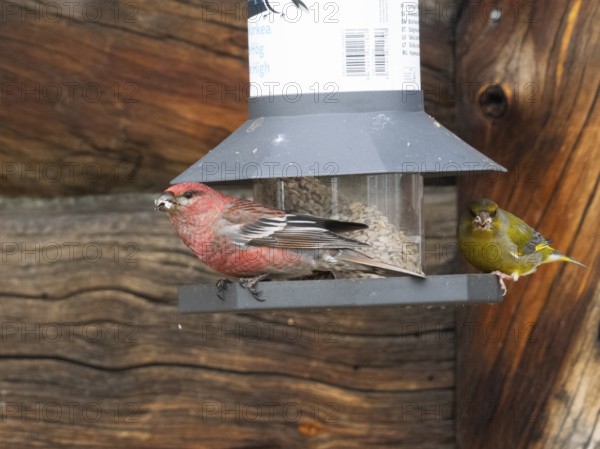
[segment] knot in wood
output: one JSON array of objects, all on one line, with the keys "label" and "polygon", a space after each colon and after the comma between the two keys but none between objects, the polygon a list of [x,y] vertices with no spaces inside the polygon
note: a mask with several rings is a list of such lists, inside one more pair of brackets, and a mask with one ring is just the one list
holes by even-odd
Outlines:
[{"label": "knot in wood", "polygon": [[482,112],[486,117],[493,118],[500,118],[505,115],[509,105],[509,100],[510,92],[508,95],[505,88],[500,83],[490,83],[483,86],[478,93],[478,102]]}]

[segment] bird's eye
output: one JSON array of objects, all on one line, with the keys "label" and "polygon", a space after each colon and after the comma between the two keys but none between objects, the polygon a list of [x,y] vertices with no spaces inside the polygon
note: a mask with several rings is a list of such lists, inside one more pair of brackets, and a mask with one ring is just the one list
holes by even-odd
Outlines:
[{"label": "bird's eye", "polygon": [[471,217],[475,218],[478,215],[471,209],[469,209],[469,214],[470,212]]},{"label": "bird's eye", "polygon": [[191,199],[193,196],[193,192],[191,191],[188,191],[184,192],[182,196],[187,199]]},{"label": "bird's eye", "polygon": [[495,218],[497,214],[497,209],[493,209],[495,210],[490,211],[489,215],[491,218]]}]

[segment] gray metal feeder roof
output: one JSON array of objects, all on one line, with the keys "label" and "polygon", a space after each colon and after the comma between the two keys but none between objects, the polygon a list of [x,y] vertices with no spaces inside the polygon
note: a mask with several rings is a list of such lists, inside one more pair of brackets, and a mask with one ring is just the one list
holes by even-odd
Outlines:
[{"label": "gray metal feeder roof", "polygon": [[340,92],[333,94],[305,94],[297,98],[278,96],[253,98],[249,100],[249,119],[219,145],[177,177],[172,182],[216,182],[285,177],[396,173],[416,173],[453,175],[477,171],[506,171],[506,169],[468,145],[424,112],[422,91],[374,91],[370,92]]}]

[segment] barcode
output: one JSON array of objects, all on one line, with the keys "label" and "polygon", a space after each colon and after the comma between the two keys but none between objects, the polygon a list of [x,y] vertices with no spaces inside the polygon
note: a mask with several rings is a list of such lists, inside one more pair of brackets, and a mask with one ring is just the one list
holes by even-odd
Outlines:
[{"label": "barcode", "polygon": [[388,42],[388,29],[375,29],[374,34],[374,60],[375,76],[388,76],[388,59],[389,55]]},{"label": "barcode", "polygon": [[345,48],[345,72],[346,76],[368,76],[367,58],[368,30],[366,29],[354,29],[350,30],[346,30],[344,38]]}]

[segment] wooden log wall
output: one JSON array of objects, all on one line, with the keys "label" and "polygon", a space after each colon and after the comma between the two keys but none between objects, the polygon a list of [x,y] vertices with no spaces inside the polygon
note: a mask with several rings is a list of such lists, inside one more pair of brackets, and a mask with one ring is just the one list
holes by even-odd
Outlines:
[{"label": "wooden log wall", "polygon": [[[235,448],[292,448],[363,447],[454,448],[454,374],[455,336],[452,310],[423,307],[264,313],[185,315],[178,313],[176,284],[207,280],[199,264],[174,233],[165,215],[153,211],[153,194],[130,194],[29,201],[19,197],[1,202],[2,242],[0,385],[3,444],[20,447]],[[430,243],[454,249],[452,220],[439,220],[439,216],[452,217],[455,192],[451,186],[430,192],[427,205]],[[448,271],[448,258],[430,261],[428,272]]]},{"label": "wooden log wall", "polygon": [[[247,37],[244,1],[222,0],[188,2],[148,0],[143,2],[103,0],[78,4],[64,2],[23,0],[1,4],[0,25],[0,155],[3,193],[14,195],[54,195],[162,190],[169,181],[225,138],[247,118]],[[456,7],[451,0],[428,0],[422,9],[422,37],[423,87],[427,94],[427,108],[443,124],[453,126],[453,105],[456,98],[452,90],[452,29]]]},{"label": "wooden log wall", "polygon": [[561,0],[554,2],[528,2],[496,1],[470,2],[463,7],[457,33],[457,84],[480,86],[473,97],[464,95],[458,105],[459,135],[509,169],[506,175],[465,179],[461,186],[462,205],[474,196],[489,197],[525,220],[554,242],[555,247],[588,265],[588,269],[562,264],[543,266],[534,274],[508,285],[508,292],[502,305],[472,307],[461,311],[457,329],[473,329],[475,335],[488,337],[459,339],[457,359],[457,403],[470,406],[476,412],[458,414],[459,448],[513,449],[600,448],[600,302],[598,246],[600,155],[600,110],[598,102],[600,89],[600,3]]},{"label": "wooden log wall", "polygon": [[[2,445],[19,447],[236,448],[454,448],[455,335],[453,310],[419,308],[242,314],[180,315],[176,302],[176,285],[206,279],[206,274],[175,235],[164,216],[153,212],[152,199],[172,178],[222,140],[246,118],[247,59],[244,2],[104,1],[78,3],[22,0],[0,4],[0,151],[2,196],[0,200],[1,275],[0,280],[0,412]],[[453,80],[452,36],[457,6],[449,0],[429,0],[421,4],[421,47],[426,109],[447,127],[455,127],[454,96],[445,90]],[[428,272],[450,272],[454,255],[454,189],[440,187],[430,191],[427,198]]]}]

